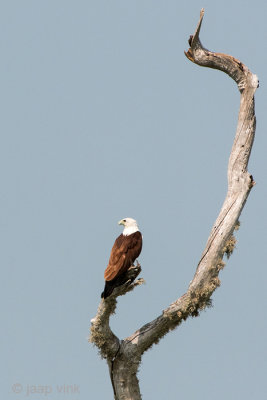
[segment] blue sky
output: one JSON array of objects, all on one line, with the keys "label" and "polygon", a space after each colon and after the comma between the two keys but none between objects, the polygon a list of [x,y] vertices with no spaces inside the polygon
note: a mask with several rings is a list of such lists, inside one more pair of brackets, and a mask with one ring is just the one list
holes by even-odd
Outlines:
[{"label": "blue sky", "polygon": [[127,216],[137,219],[145,240],[140,260],[146,285],[119,299],[117,312],[110,322],[115,333],[122,339],[156,316],[173,301],[185,292],[192,277],[214,221],[223,202],[227,186],[227,164],[235,132],[239,105],[239,93],[233,81],[223,73],[198,67],[187,60],[183,53],[188,48],[187,39],[195,30],[201,7],[206,9],[200,38],[206,48],[230,54],[241,60],[259,77],[260,87],[256,93],[257,130],[249,168],[256,182],[241,216],[241,227],[237,234],[237,248],[220,275],[222,285],[213,295],[213,307],[194,319],[189,320],[165,338],[144,356],[139,375],[141,391],[144,399],[160,399],[168,393],[170,399],[241,399],[263,398],[266,393],[266,247],[266,77],[266,3],[262,1],[215,2],[211,1],[94,1],[18,1],[2,2],[0,10],[1,58],[0,68],[1,80],[0,212],[2,328],[1,392],[4,399],[96,399],[113,398],[107,366],[93,346],[87,343],[91,318],[95,315],[104,284],[103,275],[114,240],[122,232],[116,221]]}]

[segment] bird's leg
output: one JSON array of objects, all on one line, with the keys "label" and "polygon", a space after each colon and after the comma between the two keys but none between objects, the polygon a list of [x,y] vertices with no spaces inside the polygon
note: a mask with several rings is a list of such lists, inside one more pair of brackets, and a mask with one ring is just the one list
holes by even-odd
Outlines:
[{"label": "bird's leg", "polygon": [[132,264],[130,268],[128,269],[126,277],[127,278],[128,278],[132,283],[140,273],[141,271],[141,267],[139,263],[137,261],[137,265]]},{"label": "bird's leg", "polygon": [[125,276],[125,280],[124,283],[120,284],[119,286],[115,287],[110,297],[116,297],[124,294],[134,289],[135,286],[139,285],[144,283],[144,280],[141,278],[137,279],[136,282],[134,282],[136,278],[140,273],[141,271],[141,267],[139,263],[137,264],[139,265],[132,265],[128,270]]}]

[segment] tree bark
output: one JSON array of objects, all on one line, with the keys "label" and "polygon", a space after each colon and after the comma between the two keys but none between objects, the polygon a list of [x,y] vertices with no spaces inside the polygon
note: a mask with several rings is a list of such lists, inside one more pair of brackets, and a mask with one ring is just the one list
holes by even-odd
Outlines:
[{"label": "tree bark", "polygon": [[141,270],[140,266],[133,267],[129,274],[129,281],[121,287],[117,288],[111,296],[101,301],[95,318],[91,320],[91,332],[90,341],[99,348],[101,356],[106,359],[109,367],[115,400],[140,400],[141,396],[137,377],[137,373],[143,353],[170,331],[174,329],[184,320],[191,316],[199,316],[199,311],[211,305],[211,296],[216,288],[220,285],[219,272],[224,266],[223,258],[225,254],[229,258],[235,246],[234,230],[239,228],[238,220],[254,182],[252,177],[247,170],[247,166],[255,134],[256,122],[254,110],[254,94],[258,86],[258,79],[243,63],[231,56],[220,53],[211,52],[203,47],[199,38],[199,34],[205,10],[202,9],[196,31],[189,39],[190,48],[184,53],[189,60],[201,66],[217,69],[226,73],[235,81],[241,94],[240,107],[236,134],[230,156],[228,167],[228,191],[221,210],[212,229],[194,276],[185,294],[176,300],[155,319],[143,326],[131,335],[123,340],[119,340],[110,329],[109,322],[110,315],[115,312],[117,296],[125,294],[143,282],[142,278],[132,283],[130,279],[137,276]]}]

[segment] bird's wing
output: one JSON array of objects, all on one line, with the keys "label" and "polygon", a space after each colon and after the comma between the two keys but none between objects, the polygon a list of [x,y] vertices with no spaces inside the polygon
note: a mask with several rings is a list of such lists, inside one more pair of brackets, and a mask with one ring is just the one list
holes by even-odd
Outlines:
[{"label": "bird's wing", "polygon": [[[120,275],[127,270],[139,255],[141,251],[140,239],[142,243],[142,235],[138,232],[140,235],[136,235],[133,237],[120,235],[116,240],[111,251],[110,260],[109,258],[109,263],[105,271],[104,276],[105,280],[108,281],[115,279],[116,277]],[[136,250],[138,246],[138,251]]]},{"label": "bird's wing", "polygon": [[112,280],[122,273],[126,257],[127,249],[127,241],[123,240],[123,238],[121,234],[116,240],[112,248],[108,265],[105,271],[104,276],[104,280],[108,281]]}]

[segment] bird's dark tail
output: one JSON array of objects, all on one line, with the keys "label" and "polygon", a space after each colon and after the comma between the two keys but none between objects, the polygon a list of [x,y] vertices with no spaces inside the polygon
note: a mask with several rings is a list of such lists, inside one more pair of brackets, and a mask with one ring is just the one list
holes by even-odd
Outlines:
[{"label": "bird's dark tail", "polygon": [[101,298],[104,298],[105,299],[112,294],[113,291],[116,286],[114,283],[107,281],[106,280],[104,290],[101,294]]},{"label": "bird's dark tail", "polygon": [[105,285],[104,290],[101,295],[101,298],[105,298],[104,299],[110,296],[115,288],[124,284],[127,280],[127,275],[125,274],[123,274],[113,280],[109,281],[105,281]]}]

